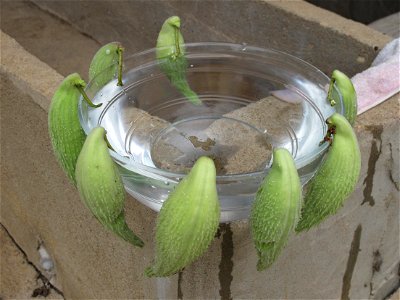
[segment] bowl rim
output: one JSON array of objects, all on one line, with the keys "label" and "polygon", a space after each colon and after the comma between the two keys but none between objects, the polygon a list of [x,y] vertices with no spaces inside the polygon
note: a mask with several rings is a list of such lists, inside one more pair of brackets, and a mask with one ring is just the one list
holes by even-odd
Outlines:
[{"label": "bowl rim", "polygon": [[[304,60],[293,55],[282,51],[271,48],[264,48],[247,44],[245,43],[241,44],[225,42],[196,42],[194,43],[185,43],[184,45],[186,54],[190,57],[192,53],[188,50],[196,49],[200,47],[215,47],[222,50],[235,52],[246,53],[263,56],[271,54],[286,58],[300,66],[307,68],[315,74],[324,77],[329,84],[330,79],[326,74],[313,65]],[[150,166],[139,163],[119,154],[113,150],[109,149],[110,154],[115,161],[124,168],[135,173],[158,180],[162,180],[166,183],[177,183],[181,179],[187,175],[187,173],[181,173],[173,172],[155,167]],[[252,177],[264,177],[267,173],[272,162],[273,157],[271,157],[271,161],[263,170],[252,172],[232,174],[217,175],[217,182],[227,180],[232,181]],[[295,161],[297,169],[303,160],[309,160],[314,157],[318,157],[324,154],[329,147],[328,143],[324,143],[317,148],[319,149],[311,153],[313,155],[306,155],[299,160]],[[85,103],[82,96],[80,96],[78,107],[79,122],[87,135],[92,128],[101,125],[98,124],[89,128],[84,120],[82,113],[82,103]],[[154,47],[132,54],[124,56],[124,62],[148,55],[155,52],[156,48]],[[343,114],[344,108],[341,94],[336,85],[334,85],[340,101],[336,104],[340,114]],[[85,91],[90,89],[97,76],[99,76],[103,73],[99,73],[85,86]],[[120,94],[117,93],[110,101]],[[155,54],[153,62],[157,61]],[[120,93],[124,92],[123,87]],[[115,64],[111,64],[108,68]]]}]

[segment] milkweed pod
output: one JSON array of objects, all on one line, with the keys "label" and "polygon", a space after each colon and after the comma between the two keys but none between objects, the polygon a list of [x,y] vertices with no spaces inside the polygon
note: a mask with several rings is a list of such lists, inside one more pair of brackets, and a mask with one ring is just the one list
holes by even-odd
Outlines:
[{"label": "milkweed pod", "polygon": [[89,69],[89,81],[93,80],[97,87],[100,88],[113,79],[120,75],[119,73],[122,62],[121,56],[123,51],[122,45],[118,42],[111,42],[101,47],[95,54],[90,64]]},{"label": "milkweed pod", "polygon": [[77,161],[76,170],[76,176],[77,186],[81,199],[101,224],[125,240],[136,246],[142,247],[144,242],[131,231],[125,221],[124,214],[125,191],[121,176],[115,163],[110,155],[105,137],[106,132],[104,128],[100,127],[96,127],[91,131],[86,140]]},{"label": "milkweed pod", "polygon": [[145,272],[146,276],[151,276],[162,277],[171,275],[179,271],[202,255],[207,249],[213,239],[219,224],[220,210],[216,186],[216,170],[213,160],[207,157],[200,157],[196,162],[187,176],[177,185],[175,189],[164,203],[158,216],[156,228],[156,253],[155,260],[152,266],[147,268]]},{"label": "milkweed pod", "polygon": [[323,221],[327,217],[336,213],[343,204],[346,199],[353,191],[359,178],[361,166],[361,155],[357,139],[353,129],[345,117],[335,112],[331,117],[327,119],[328,126],[333,133],[333,138],[325,160],[314,176],[308,184],[300,220],[296,228],[297,232],[307,230]]},{"label": "milkweed pod", "polygon": [[344,108],[344,115],[349,122],[353,126],[356,119],[358,106],[357,101],[357,97],[355,89],[349,77],[345,74],[338,70],[334,70],[331,77],[331,83],[328,94],[328,99],[329,97],[332,105],[336,104],[333,94],[333,83],[335,83],[342,97]]},{"label": "milkweed pod", "polygon": [[274,149],[272,167],[259,188],[252,209],[250,219],[251,230],[253,239],[258,256],[257,270],[262,271],[271,265],[277,258],[286,244],[291,233],[293,232],[299,218],[302,202],[301,185],[297,170],[292,156],[289,151],[283,148]]},{"label": "milkweed pod", "polygon": [[188,66],[185,54],[184,40],[180,30],[180,18],[177,16],[172,16],[164,22],[158,36],[156,48],[156,56],[160,66],[160,68],[170,81],[172,85],[176,87],[190,102],[196,105],[200,105],[202,103],[198,96],[190,87],[186,77],[186,71]]},{"label": "milkweed pod", "polygon": [[74,185],[76,185],[75,174],[75,169],[77,160],[84,143],[86,136],[80,124],[78,116],[78,102],[81,94],[77,86],[84,87],[86,84],[77,73],[73,73],[65,78],[56,91],[51,101],[48,116],[48,127],[50,139],[57,160],[68,177]]}]

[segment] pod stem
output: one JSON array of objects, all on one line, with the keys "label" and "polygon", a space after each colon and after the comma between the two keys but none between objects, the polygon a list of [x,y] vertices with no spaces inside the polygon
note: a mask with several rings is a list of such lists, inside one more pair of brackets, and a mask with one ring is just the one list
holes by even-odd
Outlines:
[{"label": "pod stem", "polygon": [[174,28],[175,43],[176,53],[176,57],[179,57],[181,55],[181,51],[179,43],[179,30],[181,30],[177,27]]},{"label": "pod stem", "polygon": [[96,108],[101,106],[102,104],[103,103],[97,104],[97,105],[92,102],[89,98],[84,90],[84,88],[82,84],[76,83],[75,86],[79,91],[84,99],[90,107]]},{"label": "pod stem", "polygon": [[327,96],[328,101],[329,101],[331,106],[335,106],[336,105],[336,101],[332,98],[332,92],[335,81],[335,79],[336,78],[332,77],[331,78],[328,91]]},{"label": "pod stem", "polygon": [[108,148],[115,152],[114,148],[112,147],[108,139],[106,133],[104,136],[104,139],[106,143]]},{"label": "pod stem", "polygon": [[123,86],[122,80],[122,76],[123,58],[123,54],[124,48],[120,46],[117,48],[118,58],[118,81],[117,86]]},{"label": "pod stem", "polygon": [[327,122],[328,126],[328,129],[326,134],[324,138],[319,144],[319,146],[320,146],[326,142],[329,142],[331,146],[332,142],[333,135],[336,134],[336,127],[333,125]]}]

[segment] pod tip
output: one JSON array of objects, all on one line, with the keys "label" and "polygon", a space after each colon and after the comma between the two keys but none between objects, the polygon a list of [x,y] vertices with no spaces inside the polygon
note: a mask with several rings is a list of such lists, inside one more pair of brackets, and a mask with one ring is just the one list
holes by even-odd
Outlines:
[{"label": "pod tip", "polygon": [[177,16],[173,16],[169,18],[165,21],[170,25],[178,28],[180,28],[180,18]]}]

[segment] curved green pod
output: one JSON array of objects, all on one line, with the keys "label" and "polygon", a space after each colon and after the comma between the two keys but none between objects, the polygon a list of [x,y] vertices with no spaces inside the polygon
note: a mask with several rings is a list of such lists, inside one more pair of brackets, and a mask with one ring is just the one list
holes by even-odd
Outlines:
[{"label": "curved green pod", "polygon": [[170,81],[172,85],[176,87],[190,102],[196,105],[200,105],[202,103],[198,96],[190,87],[186,79],[186,72],[188,65],[185,55],[184,40],[180,30],[180,18],[177,16],[172,16],[164,22],[158,36],[156,48],[156,56],[162,71]]},{"label": "curved green pod", "polygon": [[334,136],[326,158],[308,185],[300,220],[296,228],[297,232],[310,229],[312,227],[317,225],[329,216],[335,214],[342,205],[348,196],[353,192],[359,177],[361,166],[361,155],[357,139],[352,127],[345,117],[336,113],[326,120],[329,127],[328,131]]},{"label": "curved green pod", "polygon": [[345,110],[345,114],[344,114],[346,118],[353,127],[357,114],[357,108],[358,108],[356,91],[349,77],[343,73],[338,70],[334,70],[331,77],[331,82],[328,93],[328,99],[333,107],[336,103],[332,96],[333,84],[337,84],[336,85],[341,94]]},{"label": "curved green pod", "polygon": [[122,57],[123,49],[122,45],[118,42],[111,42],[101,47],[96,53],[92,59],[89,68],[89,81],[92,81],[95,77],[95,82],[98,87],[101,87],[113,79],[118,75],[118,85],[122,86],[121,75],[122,77]]},{"label": "curved green pod", "polygon": [[82,200],[101,224],[125,240],[136,246],[142,247],[144,242],[130,230],[124,219],[124,213],[125,191],[122,180],[117,167],[115,163],[112,159],[109,152],[105,135],[106,133],[105,129],[101,127],[95,127],[87,137],[77,161],[76,168],[76,178],[78,191]]},{"label": "curved green pod", "polygon": [[252,209],[250,217],[250,224],[253,239],[258,256],[257,270],[260,271],[264,270],[272,264],[279,255],[286,244],[290,234],[293,232],[300,215],[302,200],[301,184],[297,170],[292,156],[288,150],[282,148],[274,149],[272,166],[268,174],[263,181],[257,193]]},{"label": "curved green pod", "polygon": [[158,216],[156,230],[156,254],[154,264],[145,270],[145,275],[160,277],[168,276],[176,273],[195,260],[205,252],[213,239],[219,225],[220,211],[219,203],[216,186],[216,170],[213,160],[207,157],[200,157],[196,162],[187,176],[177,185],[163,205]]},{"label": "curved green pod", "polygon": [[84,87],[85,83],[77,73],[73,73],[65,78],[56,91],[51,101],[48,116],[48,125],[50,140],[57,160],[68,177],[74,185],[76,185],[75,174],[75,168],[78,157],[84,143],[86,137],[85,133],[81,127],[78,116],[78,103],[80,96],[80,91],[78,87]]}]

